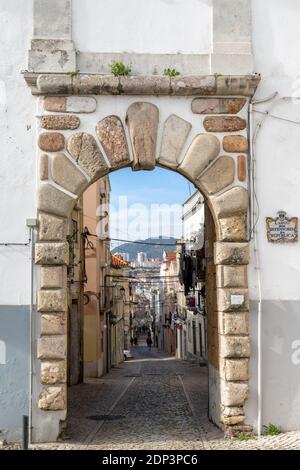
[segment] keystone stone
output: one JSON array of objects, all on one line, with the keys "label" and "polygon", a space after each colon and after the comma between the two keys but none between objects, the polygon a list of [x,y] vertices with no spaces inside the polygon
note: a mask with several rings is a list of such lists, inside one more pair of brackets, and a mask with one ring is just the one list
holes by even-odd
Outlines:
[{"label": "keystone stone", "polygon": [[179,166],[178,170],[191,180],[196,180],[204,170],[218,155],[220,151],[220,144],[218,139],[213,135],[202,134],[198,134],[194,139],[191,144],[183,160]]},{"label": "keystone stone", "polygon": [[130,163],[130,158],[127,143],[126,137],[123,125],[121,119],[117,116],[108,116],[98,123],[96,127],[96,132],[99,140],[103,148],[110,163],[112,169],[122,168]]},{"label": "keystone stone", "polygon": [[166,119],[164,125],[163,134],[161,147],[160,152],[159,163],[172,168],[177,168],[179,161],[180,155],[192,126],[190,123],[179,117],[173,114]]},{"label": "keystone stone", "polygon": [[133,152],[133,169],[138,170],[142,169],[147,170],[152,170],[155,166],[157,134],[159,118],[159,111],[157,107],[151,103],[141,102],[135,102],[128,107],[126,118],[126,122],[128,126]]}]

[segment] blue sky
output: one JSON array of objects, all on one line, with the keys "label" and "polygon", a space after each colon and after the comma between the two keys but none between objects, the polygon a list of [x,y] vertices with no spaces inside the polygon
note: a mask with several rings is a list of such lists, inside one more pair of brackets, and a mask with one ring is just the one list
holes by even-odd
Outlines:
[{"label": "blue sky", "polygon": [[[181,204],[195,189],[193,185],[189,183],[187,179],[175,172],[157,167],[152,171],[138,171],[134,172],[129,168],[122,169],[110,174],[111,190],[111,206],[112,204],[110,227],[111,237],[128,239],[133,240],[150,236],[159,236],[157,235],[181,237]],[[163,210],[169,211],[170,222],[168,222],[168,215],[156,216],[157,206],[163,204],[169,206]]]}]

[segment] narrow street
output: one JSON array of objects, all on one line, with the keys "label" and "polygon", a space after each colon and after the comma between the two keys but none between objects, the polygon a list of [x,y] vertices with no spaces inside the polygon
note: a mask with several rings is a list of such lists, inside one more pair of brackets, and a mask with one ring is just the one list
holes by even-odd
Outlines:
[{"label": "narrow street", "polygon": [[69,443],[101,449],[143,449],[182,449],[190,447],[197,449],[207,449],[205,430],[217,437],[223,434],[207,421],[207,377],[206,368],[180,361],[166,355],[158,353],[156,349],[148,350],[142,337],[137,347],[133,348],[133,358],[114,368],[105,378],[88,380],[85,384],[71,388],[69,398],[69,417],[66,433]]},{"label": "narrow street", "polygon": [[300,449],[300,439],[299,432],[284,433],[277,436],[266,436],[245,441],[234,439],[224,439],[222,431],[208,421],[207,414],[207,369],[196,364],[177,360],[173,357],[158,352],[156,348],[149,351],[143,338],[140,338],[139,345],[132,350],[133,357],[111,370],[109,374],[99,379],[87,379],[85,383],[71,387],[69,391],[69,412],[66,431],[60,442],[30,446],[34,449],[65,450],[136,450],[140,449],[155,450],[163,449],[168,450],[192,449],[197,450],[288,449]]}]

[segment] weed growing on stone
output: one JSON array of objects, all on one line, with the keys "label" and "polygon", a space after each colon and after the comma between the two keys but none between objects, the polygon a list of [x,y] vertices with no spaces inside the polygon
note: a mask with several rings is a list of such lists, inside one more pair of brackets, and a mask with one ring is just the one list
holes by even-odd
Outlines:
[{"label": "weed growing on stone", "polygon": [[121,62],[116,61],[111,64],[111,71],[114,76],[126,76],[130,74],[131,70],[131,65],[126,65],[122,62]]},{"label": "weed growing on stone", "polygon": [[164,69],[163,75],[165,76],[174,77],[180,75],[180,73],[175,69],[168,68]]}]

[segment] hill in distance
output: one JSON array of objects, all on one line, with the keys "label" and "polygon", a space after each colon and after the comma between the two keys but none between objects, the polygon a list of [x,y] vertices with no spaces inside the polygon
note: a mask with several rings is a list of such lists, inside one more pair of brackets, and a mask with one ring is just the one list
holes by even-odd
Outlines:
[{"label": "hill in distance", "polygon": [[[145,252],[148,258],[160,258],[162,259],[164,251],[176,251],[176,239],[172,237],[170,238],[160,236],[156,238],[148,238],[144,240],[137,240],[138,243],[125,243],[120,245],[116,247],[111,250],[112,253],[128,253],[130,257],[130,261],[134,261],[137,257],[137,253],[141,252]],[[157,243],[157,245],[154,244]]]}]

